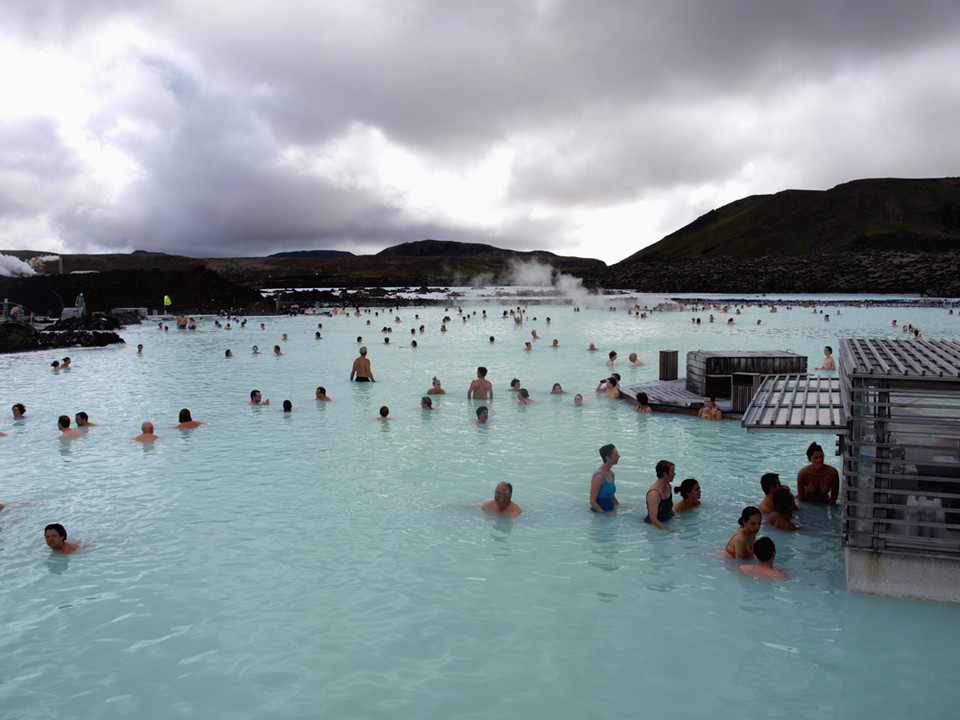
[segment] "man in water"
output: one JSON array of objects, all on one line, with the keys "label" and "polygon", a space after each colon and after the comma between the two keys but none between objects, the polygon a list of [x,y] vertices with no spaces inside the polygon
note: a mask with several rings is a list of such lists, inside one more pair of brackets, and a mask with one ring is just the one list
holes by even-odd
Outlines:
[{"label": "man in water", "polygon": [[64,440],[71,439],[79,437],[83,437],[83,432],[76,428],[70,428],[70,418],[66,415],[61,415],[58,420],[58,428],[61,432],[57,439]]},{"label": "man in water", "polygon": [[574,401],[574,405],[577,406],[582,406],[583,402],[583,398],[582,394],[578,393],[576,394],[575,394],[573,399]]},{"label": "man in water", "polygon": [[486,424],[488,421],[488,417],[489,415],[487,406],[482,406],[476,409],[477,419],[476,424]]},{"label": "man in water", "polygon": [[326,395],[325,387],[321,386],[316,388],[315,396],[315,400],[325,402],[332,402],[332,399]]},{"label": "man in water", "polygon": [[836,370],[836,363],[832,355],[833,350],[831,346],[825,346],[824,350],[825,356],[821,366],[814,369],[832,371]]},{"label": "man in water", "polygon": [[367,346],[361,346],[359,350],[360,356],[354,360],[350,376],[350,381],[363,382],[375,382],[369,359],[366,357],[367,353]]},{"label": "man in water", "polygon": [[491,382],[486,380],[487,368],[483,366],[477,367],[477,378],[471,382],[467,395],[468,399],[493,399],[493,391]]},{"label": "man in water", "polygon": [[496,485],[493,499],[480,504],[480,508],[488,513],[502,515],[509,517],[518,517],[522,512],[521,508],[512,501],[512,484],[508,482],[501,482]]},{"label": "man in water", "polygon": [[97,426],[97,424],[90,422],[88,414],[84,411],[80,411],[75,414],[75,420],[77,427],[90,427]]},{"label": "man in water", "polygon": [[135,442],[146,443],[153,442],[160,438],[154,432],[154,426],[150,421],[145,421],[141,427],[142,433],[134,438],[133,439]]},{"label": "man in water", "polygon": [[189,409],[183,408],[179,413],[179,424],[173,427],[176,429],[192,429],[204,424],[204,422],[193,420]]},{"label": "man in water", "polygon": [[764,494],[763,500],[759,503],[758,508],[762,514],[766,515],[774,511],[773,494],[783,486],[777,473],[765,473],[761,478],[761,488]]},{"label": "man in water", "polygon": [[389,410],[388,406],[381,406],[379,410],[379,417],[375,419],[378,421],[388,421],[392,419],[389,416]]},{"label": "man in water", "polygon": [[609,358],[607,362],[607,366],[613,366],[617,357],[616,351],[610,351],[608,355]]},{"label": "man in water", "polygon": [[255,389],[250,391],[250,402],[246,404],[251,405],[259,406],[261,405],[265,406],[270,404],[270,399],[262,400],[262,396],[261,391]]},{"label": "man in water", "polygon": [[644,363],[638,359],[637,353],[629,353],[628,359],[633,366],[644,366]]},{"label": "man in water", "polygon": [[67,533],[64,527],[59,523],[53,523],[46,526],[44,532],[46,544],[54,551],[66,554],[72,553],[80,548],[80,544],[76,543],[66,542],[67,537]]}]

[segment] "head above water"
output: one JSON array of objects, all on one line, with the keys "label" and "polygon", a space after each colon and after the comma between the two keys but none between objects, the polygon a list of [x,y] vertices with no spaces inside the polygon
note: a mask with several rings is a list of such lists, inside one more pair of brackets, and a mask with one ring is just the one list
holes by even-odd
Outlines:
[{"label": "head above water", "polygon": [[656,464],[655,469],[656,475],[658,479],[670,475],[673,471],[675,467],[675,464],[666,460],[661,460]]},{"label": "head above water", "polygon": [[762,562],[767,562],[775,556],[776,550],[774,541],[770,538],[765,536],[756,540],[754,544],[754,553],[758,560]]},{"label": "head above water", "polygon": [[686,499],[694,490],[699,484],[695,478],[687,478],[681,483],[679,487],[675,488],[674,492],[680,494],[682,498]]},{"label": "head above water", "polygon": [[761,478],[761,487],[764,494],[769,494],[774,489],[780,485],[779,475],[775,473],[765,473]]},{"label": "head above water", "polygon": [[822,454],[824,453],[822,446],[815,442],[812,442],[808,447],[806,451],[806,455],[809,461],[813,455],[818,452]]},{"label": "head above water", "polygon": [[599,448],[599,453],[601,458],[603,462],[607,462],[612,456],[615,449],[616,449],[614,444],[607,444]]},{"label": "head above water", "polygon": [[754,506],[748,506],[743,509],[740,517],[738,520],[739,527],[744,527],[753,516],[762,516],[758,508]]}]

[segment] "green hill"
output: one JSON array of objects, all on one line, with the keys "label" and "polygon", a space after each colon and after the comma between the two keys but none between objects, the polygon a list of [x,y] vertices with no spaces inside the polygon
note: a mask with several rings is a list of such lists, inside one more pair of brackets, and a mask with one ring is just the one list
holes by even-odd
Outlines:
[{"label": "green hill", "polygon": [[747,197],[707,213],[693,222],[618,263],[624,265],[636,262],[668,262],[731,256],[749,257],[815,255],[845,252],[892,251],[937,252],[960,249],[960,178],[935,179],[872,179],[849,182],[825,191],[786,190],[775,194]]}]

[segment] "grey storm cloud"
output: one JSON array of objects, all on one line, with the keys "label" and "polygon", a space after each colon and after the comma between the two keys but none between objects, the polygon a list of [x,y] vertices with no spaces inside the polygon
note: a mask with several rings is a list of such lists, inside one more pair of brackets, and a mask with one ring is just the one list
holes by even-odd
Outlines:
[{"label": "grey storm cloud", "polygon": [[[220,3],[94,2],[8,2],[0,6],[0,41],[14,41],[32,60],[51,52],[92,68],[86,87],[92,105],[71,136],[57,111],[27,109],[0,115],[0,139],[9,151],[0,156],[0,232],[7,247],[57,239],[51,250],[148,249],[197,255],[265,254],[279,250],[334,247],[369,253],[391,244],[430,237],[620,259],[712,208],[743,195],[795,187],[821,188],[865,176],[939,176],[954,173],[960,146],[951,123],[960,107],[960,81],[941,69],[960,62],[960,4],[951,1],[782,3],[760,2],[326,2]],[[620,245],[589,234],[590,214],[656,202],[658,214],[629,216]],[[488,197],[465,181],[493,158],[505,158]],[[124,180],[110,185],[90,146],[122,156]],[[447,178],[458,197],[440,198]],[[420,176],[433,174],[435,186],[419,187]],[[479,210],[462,209],[476,191]]]}]

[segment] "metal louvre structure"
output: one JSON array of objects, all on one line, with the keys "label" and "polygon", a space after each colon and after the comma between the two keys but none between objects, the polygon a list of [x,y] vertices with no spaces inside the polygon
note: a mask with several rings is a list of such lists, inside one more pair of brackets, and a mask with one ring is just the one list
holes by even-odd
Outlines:
[{"label": "metal louvre structure", "polygon": [[815,376],[804,374],[766,375],[743,416],[741,423],[749,432],[774,431],[846,432],[847,424],[841,394],[840,378]]},{"label": "metal louvre structure", "polygon": [[841,393],[849,431],[843,449],[843,545],[847,548],[938,557],[960,557],[960,342],[939,340],[841,339],[839,350]]}]

